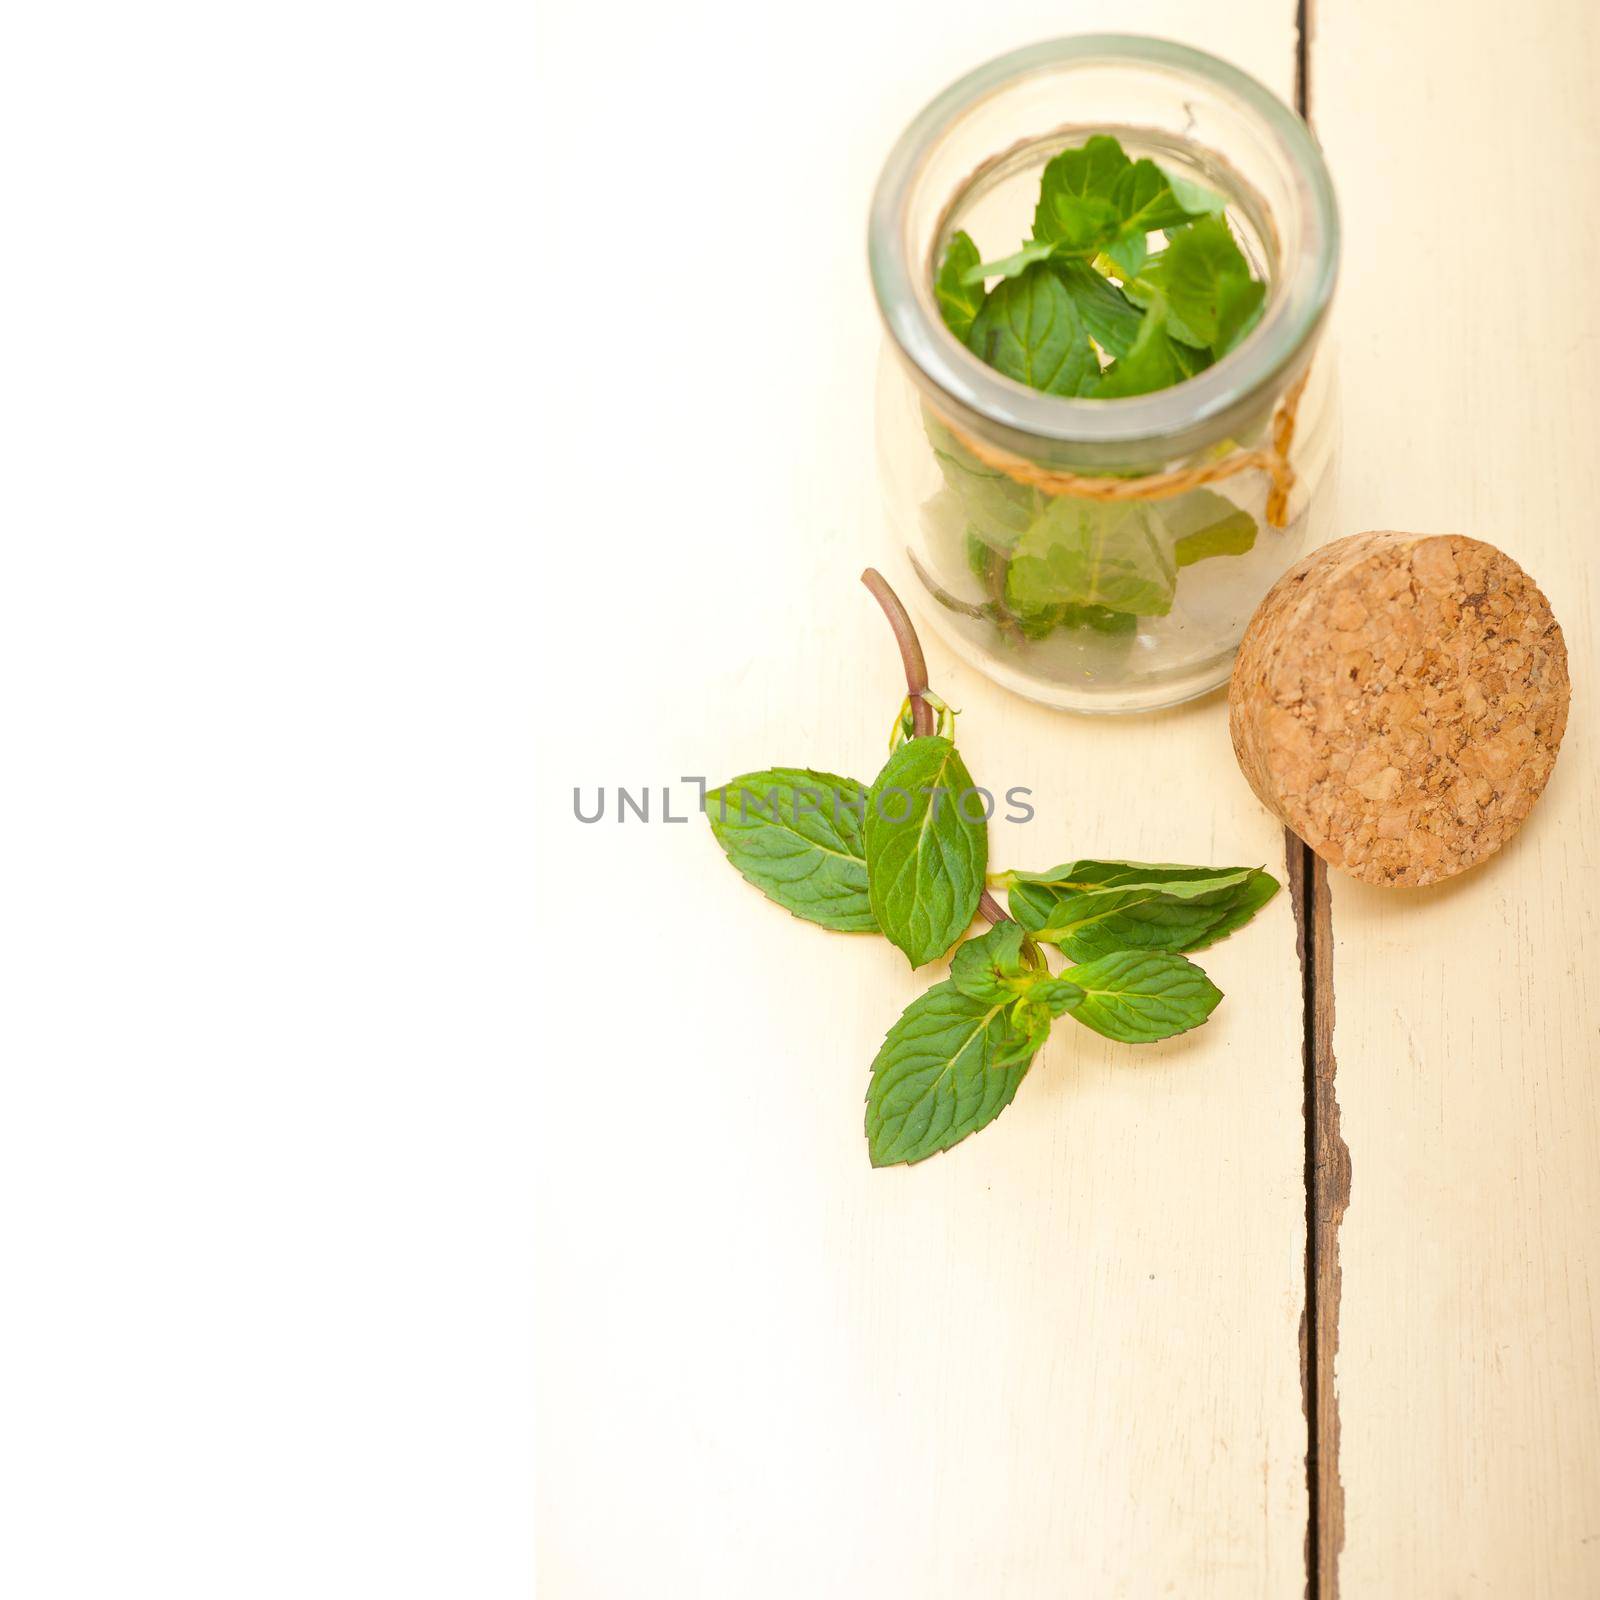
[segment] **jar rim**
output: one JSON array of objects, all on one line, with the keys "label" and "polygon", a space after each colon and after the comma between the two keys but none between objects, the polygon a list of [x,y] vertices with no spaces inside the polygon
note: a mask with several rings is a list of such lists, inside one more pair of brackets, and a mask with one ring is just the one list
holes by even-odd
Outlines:
[{"label": "jar rim", "polygon": [[[1316,142],[1298,114],[1250,74],[1210,54],[1169,40],[1140,35],[1085,34],[1045,41],[996,57],[950,85],[915,117],[890,152],[873,195],[868,232],[869,266],[881,316],[904,356],[935,388],[975,414],[1022,434],[1073,444],[1122,444],[1164,437],[1222,416],[1285,377],[1327,313],[1337,273],[1341,230],[1331,178]],[[1050,395],[1027,388],[986,365],[943,326],[931,290],[904,249],[905,215],[931,149],[972,108],[1015,82],[1048,73],[1066,64],[1148,66],[1219,87],[1252,114],[1293,169],[1304,208],[1305,246],[1257,329],[1219,362],[1176,386],[1138,396],[1099,400]]]}]

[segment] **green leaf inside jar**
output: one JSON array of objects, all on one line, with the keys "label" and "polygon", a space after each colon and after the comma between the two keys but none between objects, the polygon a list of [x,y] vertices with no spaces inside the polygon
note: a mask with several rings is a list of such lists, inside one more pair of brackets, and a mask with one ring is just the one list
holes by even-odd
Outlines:
[{"label": "green leaf inside jar", "polygon": [[[1145,159],[1132,159],[1115,138],[1100,134],[1057,154],[1043,169],[1031,236],[1010,256],[983,261],[978,243],[963,231],[952,237],[937,274],[937,297],[946,325],[978,358],[1012,381],[1062,398],[1112,401],[1177,388],[1237,348],[1261,317],[1267,293],[1230,229],[1222,197]],[[1222,494],[1202,487],[1168,499],[1105,501],[1024,485],[976,456],[946,428],[929,418],[929,433],[948,489],[963,507],[969,563],[985,594],[966,606],[992,618],[1014,642],[1038,641],[1063,626],[1134,631],[1140,617],[1163,617],[1173,610],[1181,570],[1203,560],[1247,554],[1259,532],[1255,517]]]}]

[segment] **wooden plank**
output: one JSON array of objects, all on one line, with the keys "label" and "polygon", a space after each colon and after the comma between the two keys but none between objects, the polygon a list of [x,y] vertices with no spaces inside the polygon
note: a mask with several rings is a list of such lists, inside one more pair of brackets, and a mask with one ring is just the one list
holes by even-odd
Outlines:
[{"label": "wooden plank", "polygon": [[[640,12],[622,50],[604,10],[570,7],[548,21],[549,210],[609,337],[600,365],[584,306],[548,318],[549,378],[566,390],[538,487],[552,583],[542,613],[555,687],[538,725],[551,779],[543,878],[557,972],[541,1151],[540,1562],[551,1596],[1148,1596],[1285,1596],[1301,1589],[1307,1516],[1298,1333],[1305,1284],[1300,975],[1288,896],[1204,960],[1229,999],[1193,1037],[1134,1053],[1063,1031],[1000,1121],[948,1155],[911,1170],[870,1171],[860,1125],[868,1064],[888,1024],[927,981],[882,942],[821,933],[768,906],[727,868],[703,827],[574,822],[573,785],[671,785],[684,810],[683,773],[719,777],[782,760],[873,774],[900,691],[894,645],[857,575],[879,539],[871,407],[879,337],[861,254],[866,204],[881,156],[921,102],[984,53],[1103,21],[1087,4],[991,6],[979,31],[930,24],[925,10],[828,2],[804,17],[733,5]],[[963,668],[927,637],[934,687],[961,710],[960,742],[979,782],[1034,790],[1037,819],[991,830],[996,865],[1047,863],[1079,853],[1283,865],[1282,837],[1235,770],[1219,700],[1135,723],[1070,720],[1020,702]],[[1291,92],[1295,37],[1286,0],[1249,0],[1200,19],[1175,0],[1135,0],[1118,25],[1196,39]],[[615,944],[574,944],[562,911],[608,905]],[[735,35],[744,71],[704,40]]]},{"label": "wooden plank", "polygon": [[1428,891],[1375,891],[1331,875],[1338,1097],[1355,1176],[1341,1242],[1343,1288],[1336,1373],[1346,1521],[1340,1582],[1347,1594],[1580,1596],[1600,1592],[1600,1368],[1594,1317],[1600,1254],[1600,876],[1594,503],[1600,496],[1600,397],[1592,357],[1600,342],[1592,269],[1600,248],[1600,19],[1593,8],[1555,0],[1463,0],[1446,15],[1424,0],[1331,0],[1319,10],[1313,56],[1313,106],[1344,205],[1347,265],[1337,314],[1346,421],[1341,527],[1462,531],[1500,544],[1538,578],[1566,632],[1575,689],[1572,720],[1551,786],[1522,834],[1496,862]]}]

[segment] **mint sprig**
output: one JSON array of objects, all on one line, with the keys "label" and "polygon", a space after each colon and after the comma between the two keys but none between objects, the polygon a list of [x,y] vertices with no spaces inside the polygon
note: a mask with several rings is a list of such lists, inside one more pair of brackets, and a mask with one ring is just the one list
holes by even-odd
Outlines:
[{"label": "mint sprig", "polygon": [[[908,695],[895,717],[892,754],[870,789],[847,777],[803,767],[776,767],[745,775],[705,794],[705,809],[714,835],[734,866],[769,898],[801,918],[844,932],[881,931],[916,965],[951,954],[950,975],[913,1000],[889,1031],[872,1063],[865,1121],[872,1165],[911,1164],[950,1147],[996,1118],[1008,1106],[1057,1019],[1065,1017],[1116,1042],[1149,1044],[1205,1023],[1223,996],[1184,952],[1201,950],[1245,924],[1278,891],[1278,881],[1257,867],[1216,868],[1082,858],[1041,872],[1011,871],[998,876],[1011,906],[1009,915],[986,889],[987,835],[978,791],[950,736],[955,714],[931,692],[920,642],[903,605],[879,573],[869,568],[862,578],[881,606],[899,645]],[[1052,972],[1046,955],[1053,948],[1075,964]],[[991,924],[982,934],[963,939],[976,915]]]}]

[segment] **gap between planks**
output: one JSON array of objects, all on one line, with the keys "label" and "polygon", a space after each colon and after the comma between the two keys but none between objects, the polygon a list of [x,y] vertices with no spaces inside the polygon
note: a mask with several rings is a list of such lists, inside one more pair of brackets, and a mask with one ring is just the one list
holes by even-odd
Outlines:
[{"label": "gap between planks", "polygon": [[1305,1306],[1300,1331],[1303,1406],[1307,1424],[1307,1600],[1338,1600],[1338,1558],[1344,1542],[1344,1496],[1339,1464],[1340,1417],[1333,1369],[1338,1348],[1341,1283],[1338,1232],[1350,1195],[1352,1161],[1341,1133],[1332,1042],[1334,1017],[1331,910],[1326,867],[1295,835],[1286,832],[1286,864],[1294,910],[1302,973],[1304,1018],[1306,1246]]},{"label": "gap between planks", "polygon": [[[1332,1042],[1334,1017],[1331,904],[1326,865],[1296,836],[1286,831],[1286,859],[1295,914],[1302,973],[1306,1220],[1306,1288],[1300,1338],[1303,1404],[1307,1427],[1307,1475],[1306,1600],[1338,1600],[1338,1560],[1344,1543],[1344,1498],[1339,1459],[1340,1418],[1334,1378],[1342,1284],[1338,1233],[1351,1193],[1351,1160],[1341,1133]],[[1309,126],[1312,122],[1312,51],[1315,0],[1296,0],[1294,106]]]}]

